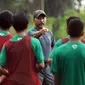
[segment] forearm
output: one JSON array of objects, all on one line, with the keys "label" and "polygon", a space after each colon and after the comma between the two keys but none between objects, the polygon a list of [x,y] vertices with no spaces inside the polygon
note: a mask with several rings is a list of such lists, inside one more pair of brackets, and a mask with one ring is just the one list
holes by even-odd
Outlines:
[{"label": "forearm", "polygon": [[33,33],[32,36],[37,37],[35,38],[39,38],[41,35],[46,33],[47,31],[48,33],[48,29],[42,29],[38,31]]},{"label": "forearm", "polygon": [[40,32],[35,32],[31,35],[34,37],[38,38],[43,34]]}]

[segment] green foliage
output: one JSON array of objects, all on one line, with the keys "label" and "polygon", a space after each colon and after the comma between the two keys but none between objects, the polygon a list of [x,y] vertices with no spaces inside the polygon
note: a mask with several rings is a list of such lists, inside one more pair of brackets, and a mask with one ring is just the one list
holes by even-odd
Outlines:
[{"label": "green foliage", "polygon": [[[55,40],[56,38],[56,40],[60,38],[65,37],[67,36],[66,29],[66,21],[68,17],[72,16],[76,16],[80,17],[83,22],[85,23],[85,12],[83,11],[79,12],[81,13],[74,11],[76,10],[70,10],[69,8],[68,12],[67,10],[64,17],[60,17],[59,21],[60,25],[59,29],[56,31]],[[57,24],[57,23],[56,22],[56,24]],[[85,35],[84,36],[85,38]]]},{"label": "green foliage", "polygon": [[[84,23],[85,23],[85,12],[83,11],[82,11],[79,13],[74,10],[68,9],[70,10],[66,11],[65,15],[66,16],[57,18],[58,20],[58,22],[56,24],[56,25],[59,24],[59,28],[57,28],[55,29],[55,33],[53,32],[54,33],[52,34],[56,34],[54,35],[55,39],[56,40],[60,38],[65,37],[67,36],[66,29],[66,21],[69,16],[79,16]],[[47,22],[45,26],[51,30],[53,31],[53,24],[54,23],[56,22],[56,18],[47,16]],[[29,17],[30,15],[30,22],[28,26],[28,29],[32,28],[33,26],[34,28],[33,17],[30,13]],[[15,34],[15,32],[13,28],[13,26],[10,31],[14,34]],[[85,35],[84,36],[85,38]]]},{"label": "green foliage", "polygon": [[9,8],[10,6],[12,11],[16,11],[17,12],[22,11],[26,8],[25,1],[23,0],[12,0],[11,5],[10,3]]}]

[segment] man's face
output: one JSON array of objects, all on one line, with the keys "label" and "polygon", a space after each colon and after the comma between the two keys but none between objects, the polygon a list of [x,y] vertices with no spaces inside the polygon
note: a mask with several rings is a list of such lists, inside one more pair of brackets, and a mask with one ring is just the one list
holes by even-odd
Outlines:
[{"label": "man's face", "polygon": [[37,27],[41,29],[43,28],[46,23],[46,16],[42,14],[36,18],[34,18],[34,22]]}]

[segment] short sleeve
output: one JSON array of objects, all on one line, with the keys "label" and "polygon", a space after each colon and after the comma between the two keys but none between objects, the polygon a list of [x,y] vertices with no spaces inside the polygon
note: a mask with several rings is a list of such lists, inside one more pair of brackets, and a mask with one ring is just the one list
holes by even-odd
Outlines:
[{"label": "short sleeve", "polygon": [[44,62],[44,57],[41,45],[38,39],[34,38],[32,38],[31,42],[33,50],[36,56],[36,59],[38,64],[42,62]]},{"label": "short sleeve", "polygon": [[27,32],[28,35],[31,36],[32,36],[33,32],[34,33],[33,29],[29,29]]},{"label": "short sleeve", "polygon": [[3,47],[0,54],[0,66],[5,67],[6,63],[6,59],[7,55],[6,54],[6,49],[4,45]]}]

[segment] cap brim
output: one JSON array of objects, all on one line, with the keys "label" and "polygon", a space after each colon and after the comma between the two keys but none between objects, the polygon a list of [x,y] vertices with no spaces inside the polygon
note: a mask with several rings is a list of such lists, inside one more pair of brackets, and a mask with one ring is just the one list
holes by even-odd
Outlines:
[{"label": "cap brim", "polygon": [[41,15],[45,15],[46,17],[46,14],[44,13],[40,13],[35,17],[39,17]]}]

